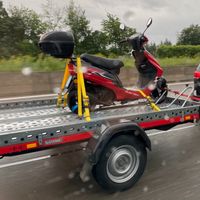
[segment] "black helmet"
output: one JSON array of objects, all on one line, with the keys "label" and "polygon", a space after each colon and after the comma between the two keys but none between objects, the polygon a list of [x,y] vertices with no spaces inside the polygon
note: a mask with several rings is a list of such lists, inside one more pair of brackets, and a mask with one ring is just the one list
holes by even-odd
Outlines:
[{"label": "black helmet", "polygon": [[69,58],[72,56],[74,48],[74,37],[72,33],[71,32],[57,31],[52,31],[41,36],[39,43],[39,46],[41,50],[45,53],[58,58]]}]

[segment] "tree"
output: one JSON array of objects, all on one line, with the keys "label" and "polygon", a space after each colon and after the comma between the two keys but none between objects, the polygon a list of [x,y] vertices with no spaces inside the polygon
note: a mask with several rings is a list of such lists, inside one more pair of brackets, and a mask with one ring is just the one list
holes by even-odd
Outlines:
[{"label": "tree", "polygon": [[3,17],[8,17],[8,14],[6,10],[3,6],[3,2],[1,0],[0,2],[0,19],[5,18]]},{"label": "tree", "polygon": [[172,45],[171,41],[166,38],[163,43],[163,41],[161,41],[160,45],[172,46],[170,45]]},{"label": "tree", "polygon": [[46,29],[46,24],[42,22],[39,15],[35,12],[26,8],[24,8],[10,7],[7,12],[2,3],[0,0],[0,57],[9,57],[9,56],[22,54],[23,55],[29,54],[32,55],[36,55],[39,53],[38,42],[41,33],[42,34]]},{"label": "tree", "polygon": [[16,16],[11,17],[9,16],[7,11],[3,7],[2,1],[0,1],[0,57],[9,57],[9,56],[17,53],[18,51],[17,44],[23,39],[22,35],[23,36],[24,29],[23,28],[23,22]]},{"label": "tree", "polygon": [[188,27],[183,29],[178,36],[177,43],[179,45],[200,45],[200,26],[198,25],[191,25]]},{"label": "tree", "polygon": [[121,54],[123,53],[123,49],[119,43],[121,40],[125,38],[130,36],[136,32],[136,30],[132,28],[126,26],[124,30],[121,30],[120,27],[120,19],[114,15],[108,13],[107,15],[107,19],[103,20],[102,23],[102,27],[103,25],[102,31],[106,34],[107,38],[106,41],[108,45],[109,50],[116,54]]},{"label": "tree", "polygon": [[43,17],[44,21],[47,25],[48,32],[49,31],[59,30],[65,28],[64,21],[66,15],[65,14],[65,5],[63,8],[55,7],[57,6],[53,5],[52,0],[46,0],[46,2],[47,3],[43,4]]},{"label": "tree", "polygon": [[21,54],[27,54],[36,55],[39,53],[38,42],[41,34],[42,34],[46,31],[47,27],[47,24],[43,22],[42,21],[40,16],[34,11],[27,8],[21,8],[13,7],[9,9],[9,12],[11,16],[10,19],[11,21],[16,18],[17,19],[20,21],[21,21],[22,30],[21,37],[17,36],[17,39],[21,38],[20,39],[18,46]]},{"label": "tree", "polygon": [[151,54],[156,55],[156,53],[157,47],[155,43],[149,43],[151,44],[147,44],[146,47],[146,48]]},{"label": "tree", "polygon": [[78,54],[80,54],[87,51],[90,48],[91,44],[90,46],[91,41],[90,40],[91,36],[91,32],[92,32],[89,25],[90,22],[89,21],[86,17],[85,15],[85,11],[80,8],[79,6],[75,6],[74,2],[72,1],[70,1],[70,3],[68,7],[66,8],[67,14],[65,21],[65,24],[70,28],[74,35],[75,43],[75,52]]},{"label": "tree", "polygon": [[108,55],[108,52],[106,48],[107,43],[106,42],[106,38],[107,38],[105,34],[105,33],[102,32],[98,30],[94,30],[96,31],[93,31],[87,39],[87,40],[89,43],[89,45],[87,45],[89,49],[88,48],[87,52],[93,54],[100,53],[104,55]]}]

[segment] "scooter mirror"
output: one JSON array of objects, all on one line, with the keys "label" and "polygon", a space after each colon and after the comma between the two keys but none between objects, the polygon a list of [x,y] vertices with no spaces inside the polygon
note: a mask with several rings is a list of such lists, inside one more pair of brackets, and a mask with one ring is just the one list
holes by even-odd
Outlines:
[{"label": "scooter mirror", "polygon": [[125,25],[124,24],[120,24],[120,28],[121,30],[125,30]]},{"label": "scooter mirror", "polygon": [[149,18],[147,22],[147,26],[146,24],[147,28],[152,24],[152,18]]}]

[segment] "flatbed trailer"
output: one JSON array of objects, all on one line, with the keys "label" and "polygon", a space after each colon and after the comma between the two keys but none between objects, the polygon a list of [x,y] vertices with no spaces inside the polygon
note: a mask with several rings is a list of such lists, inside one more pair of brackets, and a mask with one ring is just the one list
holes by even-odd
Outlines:
[{"label": "flatbed trailer", "polygon": [[98,183],[104,188],[112,191],[128,189],[138,181],[142,175],[145,169],[147,157],[147,149],[151,151],[151,142],[145,131],[151,129],[167,130],[179,124],[198,121],[200,117],[200,103],[177,98],[167,97],[165,101],[159,105],[161,111],[153,111],[149,105],[141,102],[136,102],[127,106],[113,106],[97,110],[91,113],[91,121],[87,122],[79,118],[67,109],[59,108],[56,107],[56,97],[44,97],[44,98],[8,100],[0,102],[0,157],[11,156],[55,147],[69,143],[76,142],[88,141],[86,150],[88,157],[86,160],[81,173],[81,177],[86,180],[90,171]]}]

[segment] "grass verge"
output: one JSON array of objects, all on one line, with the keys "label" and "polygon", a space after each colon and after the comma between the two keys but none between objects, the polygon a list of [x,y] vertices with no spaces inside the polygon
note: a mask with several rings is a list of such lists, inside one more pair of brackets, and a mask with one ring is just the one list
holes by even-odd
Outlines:
[{"label": "grass verge", "polygon": [[[37,58],[29,56],[12,57],[8,59],[0,59],[0,71],[2,72],[9,71],[13,72],[16,71],[20,71],[24,68],[31,68],[32,71],[57,71],[64,70],[66,61],[63,59],[59,59],[51,57],[45,56],[45,57],[41,55]],[[157,59],[161,66],[164,67],[171,67],[192,66],[197,66],[200,62],[200,55],[199,57],[195,57],[191,58],[187,57],[179,57],[165,58]],[[122,56],[118,58],[124,61],[125,67],[129,68],[134,67],[134,60],[132,57],[128,56]]]}]

